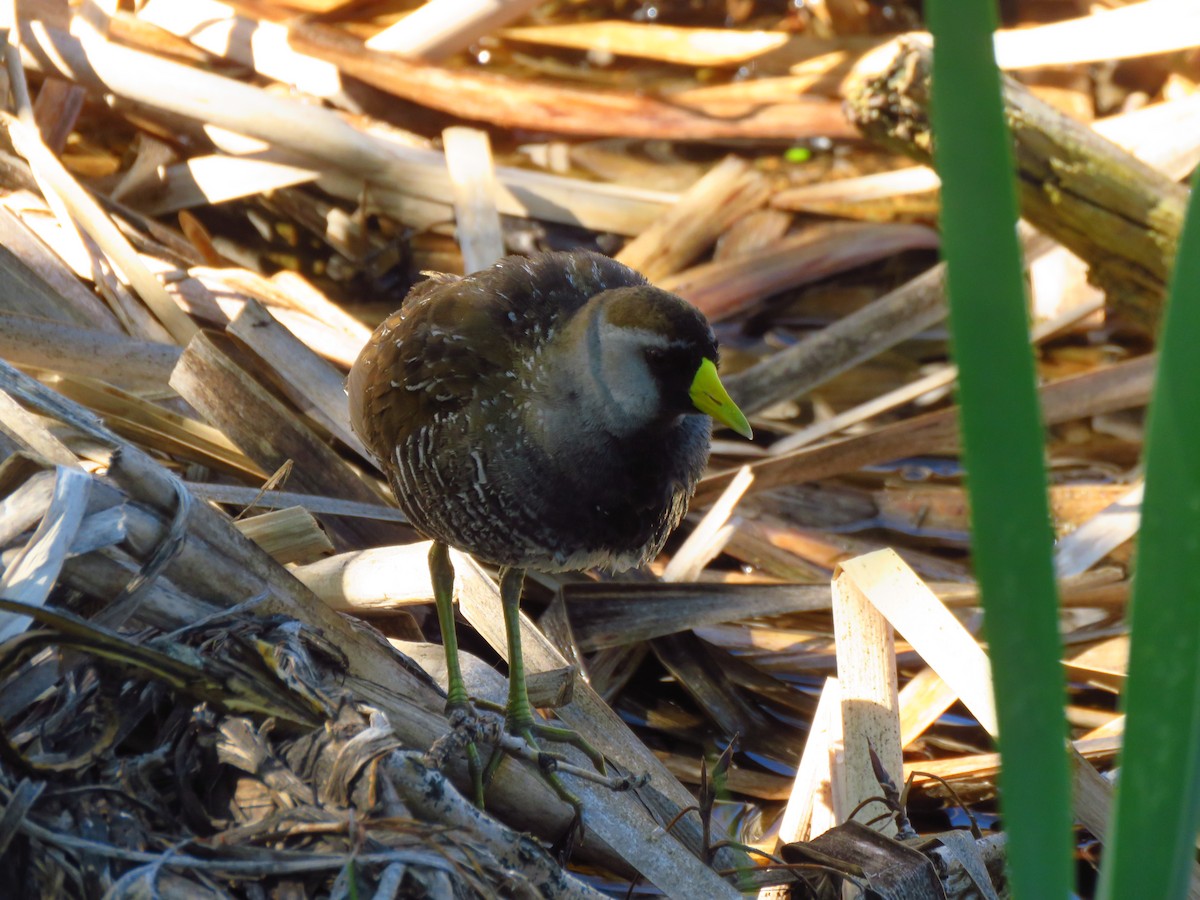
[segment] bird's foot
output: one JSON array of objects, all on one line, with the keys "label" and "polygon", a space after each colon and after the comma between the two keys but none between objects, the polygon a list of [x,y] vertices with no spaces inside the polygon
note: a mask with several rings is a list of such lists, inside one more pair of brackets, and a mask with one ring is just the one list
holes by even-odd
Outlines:
[{"label": "bird's foot", "polygon": [[472,800],[478,808],[484,809],[484,796],[485,774],[478,748],[480,745],[494,747],[499,746],[500,732],[497,720],[491,717],[480,717],[470,702],[461,701],[446,705],[446,714],[451,730],[432,745],[426,756],[431,765],[440,770],[444,769],[449,759],[466,757],[472,789]]},{"label": "bird's foot", "polygon": [[567,744],[575,747],[589,759],[596,771],[602,775],[607,775],[607,769],[603,755],[592,746],[587,740],[572,729],[535,722],[526,723],[514,722],[506,722],[507,730],[511,733],[522,735],[530,745],[537,747],[534,737],[550,742]]},{"label": "bird's foot", "polygon": [[535,726],[523,727],[510,725],[505,728],[509,734],[523,742],[528,753],[523,755],[530,759],[537,767],[542,778],[554,791],[561,800],[569,804],[574,809],[576,822],[582,821],[582,803],[575,794],[568,789],[559,776],[559,772],[566,763],[566,759],[562,755],[548,752],[541,748],[535,736]]},{"label": "bird's foot", "polygon": [[[568,744],[575,747],[588,757],[596,771],[603,775],[608,774],[604,758],[588,741],[572,729],[549,725],[537,720],[531,709],[526,716],[511,714],[505,706],[479,698],[474,698],[473,702],[477,708],[505,716],[505,730],[510,735],[523,738],[534,753],[545,753],[534,738],[539,738],[545,741]],[[565,758],[558,754],[545,754],[549,757],[562,762]]]},{"label": "bird's foot", "polygon": [[[541,769],[565,774],[600,785],[614,791],[623,791],[639,788],[650,782],[649,774],[625,775],[578,766],[568,761],[564,755],[542,749],[537,740],[537,733],[531,730],[531,734],[516,734],[506,730],[496,748],[511,756],[527,761]],[[490,762],[489,772],[499,762],[494,758]]]},{"label": "bird's foot", "polygon": [[[527,718],[509,710],[506,716],[505,734],[500,741],[484,775],[484,782],[488,783],[502,760],[501,752],[533,763],[538,769],[543,779],[559,798],[573,807],[577,818],[581,815],[582,807],[578,798],[563,782],[560,775],[566,774],[596,783],[615,791],[629,790],[644,785],[648,780],[648,776],[626,776],[609,774],[602,755],[581,736],[571,729],[548,725],[535,720],[531,709]],[[564,743],[575,747],[587,756],[594,768],[590,769],[573,764],[562,754],[543,749],[542,742]]]}]

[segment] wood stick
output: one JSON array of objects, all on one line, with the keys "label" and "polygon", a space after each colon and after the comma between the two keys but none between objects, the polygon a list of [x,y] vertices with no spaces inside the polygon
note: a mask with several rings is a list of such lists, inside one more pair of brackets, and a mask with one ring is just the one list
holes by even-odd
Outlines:
[{"label": "wood stick", "polygon": [[737,219],[764,204],[769,194],[769,186],[766,179],[738,157],[727,156],[680,196],[679,201],[619,252],[614,258],[640,272],[654,282],[677,272],[705,251]]},{"label": "wood stick", "polygon": [[247,297],[243,309],[225,330],[246,345],[268,364],[278,376],[277,384],[295,405],[353,450],[366,462],[373,464],[374,459],[351,428],[345,394],[343,375],[328,362],[319,356],[277,320],[255,299]]},{"label": "wood stick", "polygon": [[148,215],[160,216],[197,206],[215,205],[247,196],[263,194],[316,180],[320,173],[314,168],[293,165],[273,160],[269,151],[261,155],[246,157],[234,157],[217,154],[193,157],[184,162],[163,167],[161,189],[153,194],[138,198],[135,204],[139,210]]},{"label": "wood stick", "polygon": [[244,479],[261,480],[268,474],[245,455],[218,430],[203,422],[173,412],[161,405],[125,392],[114,386],[84,377],[74,377],[42,373],[41,379],[60,394],[84,405],[103,416],[114,432],[154,448]]},{"label": "wood stick", "polygon": [[77,458],[41,421],[22,406],[6,391],[0,388],[0,433],[21,449],[52,464],[74,467],[78,466]]},{"label": "wood stick", "polygon": [[268,512],[236,521],[235,526],[244,534],[265,550],[277,561],[283,564],[309,562],[333,552],[333,546],[312,515],[302,507],[297,506]]},{"label": "wood stick", "polygon": [[1067,65],[1148,56],[1193,47],[1200,41],[1200,11],[1192,4],[1175,0],[1154,0],[1115,9],[1100,9],[1092,14],[1028,28],[997,31],[994,44],[997,63],[1001,68],[1012,69]]},{"label": "wood stick", "polygon": [[677,293],[695,305],[711,319],[727,318],[741,311],[753,302],[788,288],[796,287],[910,249],[932,249],[939,243],[935,232],[923,225],[835,223],[819,227],[814,226],[746,255],[700,265],[660,280],[660,287]]},{"label": "wood stick", "polygon": [[465,273],[469,274],[490,266],[505,254],[504,238],[496,201],[497,188],[494,162],[487,133],[480,130],[459,126],[443,130],[443,141],[454,200],[456,234],[463,256]]},{"label": "wood stick", "polygon": [[41,318],[0,312],[0,356],[12,363],[45,369],[69,375],[86,376],[135,389],[162,391],[182,350],[174,345],[141,341]]},{"label": "wood stick", "polygon": [[728,521],[734,509],[754,478],[749,469],[743,467],[721,496],[706,512],[674,554],[661,574],[664,582],[679,582],[696,580],[710,561],[719,554],[727,541],[731,530]]},{"label": "wood stick", "polygon": [[375,609],[391,609],[434,601],[428,566],[429,541],[412,544],[375,548],[342,554],[291,569],[292,574],[332,608],[347,611],[363,611]]},{"label": "wood stick", "polygon": [[[194,338],[183,353],[171,379],[171,385],[204,417],[223,432],[265,471],[275,471],[291,458],[295,464],[291,478],[295,486],[316,494],[341,496],[361,502],[378,502],[381,498],[297,416],[271,395],[204,334]],[[378,543],[392,526],[360,520],[340,519],[327,522],[331,532],[342,535],[354,545]]]},{"label": "wood stick", "polygon": [[389,522],[407,522],[406,517],[396,508],[375,503],[360,503],[339,498],[275,490],[265,492],[258,488],[244,486],[190,481],[186,481],[186,485],[191,493],[202,499],[224,504],[250,508],[279,509],[291,506],[302,506],[317,514],[371,518]]},{"label": "wood stick", "polygon": [[726,382],[730,394],[748,415],[790,398],[801,395],[881,351],[936,324],[947,315],[944,290],[944,266],[939,264],[906,284],[748,369],[733,375]]},{"label": "wood stick", "polygon": [[842,767],[834,766],[835,758],[844,754],[841,712],[842,700],[838,678],[826,678],[797,769],[792,790],[781,820],[779,842],[784,844],[796,841],[810,840],[835,825],[834,797],[842,788],[834,789],[834,779]]},{"label": "wood stick", "polygon": [[931,667],[924,667],[899,691],[901,744],[906,748],[923,734],[959,697]]},{"label": "wood stick", "polygon": [[365,45],[373,50],[392,52],[409,58],[437,62],[466,49],[481,37],[518,19],[538,5],[541,0],[429,0],[425,4],[368,40]]},{"label": "wood stick", "polygon": [[360,336],[353,336],[334,319],[297,311],[293,303],[280,303],[282,291],[273,288],[274,282],[244,270],[232,269],[217,270],[205,267],[193,267],[187,277],[171,280],[168,288],[193,315],[225,328],[241,311],[247,297],[253,297],[269,309],[272,315],[307,346],[326,359],[348,368],[356,358],[370,331],[366,331]]},{"label": "wood stick", "polygon": [[563,585],[564,597],[569,608],[573,634],[581,650],[587,652],[653,638],[690,628],[760,617],[807,611],[826,611],[831,607],[827,585],[795,584],[780,585],[628,584],[599,582]]},{"label": "wood stick", "polygon": [[[1022,213],[1037,228],[1056,239],[1090,264],[1092,280],[1107,292],[1111,308],[1137,327],[1153,334],[1157,323],[1188,197],[1187,189],[1037,98],[1012,78],[1004,77],[1004,97],[1007,120],[1013,136]],[[865,57],[846,89],[848,114],[870,139],[929,164],[932,145],[928,116],[931,52],[925,41],[902,37]]]},{"label": "wood stick", "polygon": [[[934,760],[915,760],[905,765],[905,779],[916,772],[916,784],[928,788],[931,780],[923,777],[922,773],[940,777],[952,782],[959,779],[991,779],[1000,771],[1000,753],[982,753],[965,756]],[[1112,759],[1121,747],[1121,738],[1112,736],[1071,741],[1071,746],[1086,759]]]},{"label": "wood stick", "polygon": [[[159,578],[139,593],[136,609],[121,608],[110,604],[91,618],[98,624],[112,628],[118,628],[131,621],[167,632],[189,625],[220,612],[221,606],[182,592],[166,578]],[[120,595],[138,571],[136,566],[101,553],[91,553],[66,559],[60,578],[61,583],[88,596],[105,601],[112,601]]]},{"label": "wood stick", "polygon": [[[843,792],[834,792],[835,810],[839,824],[848,821],[852,814],[873,818],[886,810],[882,804],[875,802],[859,813],[854,812],[864,802],[881,796],[880,779],[876,773],[872,753],[894,783],[900,783],[903,762],[901,748],[895,643],[892,626],[875,607],[853,577],[844,572],[836,572],[832,582],[834,631],[836,640],[845,758]],[[894,817],[874,825],[880,832],[893,837],[898,833]]]},{"label": "wood stick", "polygon": [[74,129],[85,99],[86,93],[84,89],[59,78],[51,78],[44,81],[34,102],[34,114],[45,143],[54,155],[61,155],[70,134]]}]

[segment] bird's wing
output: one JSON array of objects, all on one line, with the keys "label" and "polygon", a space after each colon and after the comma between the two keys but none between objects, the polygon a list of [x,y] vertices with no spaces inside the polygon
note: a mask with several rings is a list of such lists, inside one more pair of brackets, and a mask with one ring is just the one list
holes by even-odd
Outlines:
[{"label": "bird's wing", "polygon": [[494,381],[512,369],[514,347],[504,328],[512,324],[486,293],[460,281],[429,280],[414,287],[400,309],[389,316],[372,335],[346,379],[353,428],[381,461],[389,461],[394,447],[416,423],[428,422],[440,414],[449,414],[469,404]]},{"label": "bird's wing", "polygon": [[438,414],[449,414],[484,396],[505,397],[508,383],[535,342],[549,340],[562,321],[577,312],[593,295],[613,287],[644,283],[642,277],[611,259],[591,252],[547,253],[531,258],[512,256],[465,278],[438,275],[414,286],[401,307],[378,328],[350,372],[347,383],[353,427],[380,460],[389,460],[396,443],[414,423],[429,422]]}]

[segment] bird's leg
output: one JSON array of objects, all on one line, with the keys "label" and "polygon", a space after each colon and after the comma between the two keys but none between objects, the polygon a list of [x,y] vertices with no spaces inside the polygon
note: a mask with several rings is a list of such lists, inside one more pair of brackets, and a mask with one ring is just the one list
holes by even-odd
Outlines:
[{"label": "bird's leg", "polygon": [[603,756],[582,737],[571,729],[547,725],[535,717],[528,699],[520,637],[520,622],[519,605],[525,574],[524,569],[502,568],[500,574],[500,588],[509,654],[509,697],[506,709],[506,721],[509,732],[527,737],[526,730],[546,740],[573,745],[586,755],[600,773],[606,772]]},{"label": "bird's leg", "polygon": [[[446,713],[453,721],[464,716],[474,721],[475,713],[469,700],[459,660],[453,604],[454,571],[446,544],[434,540],[429,555],[429,566],[437,613],[447,664],[447,692]],[[473,741],[468,741],[467,746],[467,759],[475,803],[481,809],[484,805],[482,769],[478,752]]]},{"label": "bird's leg", "polygon": [[[529,745],[542,754],[534,737],[575,745],[590,758],[599,771],[604,772],[605,768],[602,756],[574,731],[542,724],[536,719],[528,698],[523,657],[521,648],[519,604],[525,575],[524,569],[503,566],[500,571],[500,590],[506,633],[509,661],[509,691],[506,709],[506,726],[508,731],[523,738]],[[579,801],[566,789],[549,764],[542,766],[546,779],[560,797],[579,810]],[[546,753],[546,763],[552,763],[556,757]]]},{"label": "bird's leg", "polygon": [[500,589],[508,652],[509,678],[508,698],[505,711],[508,730],[516,735],[531,731],[535,721],[533,711],[528,698],[523,657],[521,649],[519,604],[524,582],[525,569],[504,566],[500,571]]}]

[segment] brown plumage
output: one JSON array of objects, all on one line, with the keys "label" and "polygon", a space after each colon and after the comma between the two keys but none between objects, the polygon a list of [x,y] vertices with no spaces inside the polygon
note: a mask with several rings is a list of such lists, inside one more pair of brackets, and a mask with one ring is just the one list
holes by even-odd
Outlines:
[{"label": "brown plumage", "polygon": [[[596,253],[573,252],[509,258],[461,280],[441,276],[414,287],[401,307],[378,327],[352,368],[347,384],[353,427],[387,472],[399,505],[416,529],[433,540],[429,566],[447,658],[449,711],[459,719],[471,711],[458,660],[453,607],[453,572],[446,547],[452,545],[498,566],[511,670],[506,726],[535,746],[535,735],[577,743],[601,770],[604,760],[570,732],[545,726],[535,716],[526,695],[520,645],[519,602],[526,567],[550,571],[598,566],[620,569],[643,564],[657,553],[682,516],[707,459],[712,416],[749,437],[749,426],[716,377],[716,342],[704,317],[680,298],[652,286],[630,269]],[[483,780],[477,752],[467,745],[476,801],[482,804]],[[565,800],[579,804],[552,772],[545,776]]]},{"label": "brown plumage", "polygon": [[[620,569],[642,564],[655,555],[681,518],[706,461],[711,420],[694,406],[687,389],[702,359],[716,359],[714,335],[698,311],[621,264],[598,254],[574,252],[509,258],[468,278],[426,280],[376,331],[351,372],[348,384],[353,425],[390,477],[400,507],[419,531],[494,564],[554,570],[604,566]],[[628,345],[606,353],[601,345],[615,340]]]}]

